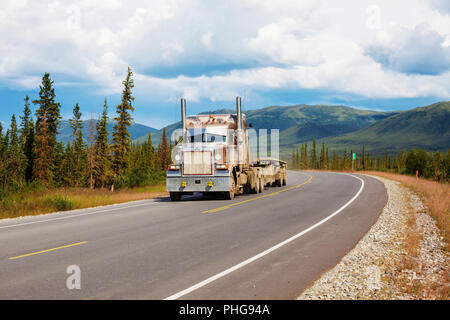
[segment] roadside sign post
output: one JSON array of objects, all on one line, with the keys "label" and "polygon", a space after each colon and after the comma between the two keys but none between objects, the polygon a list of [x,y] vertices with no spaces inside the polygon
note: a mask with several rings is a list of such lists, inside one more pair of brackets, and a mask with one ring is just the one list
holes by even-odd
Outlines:
[{"label": "roadside sign post", "polygon": [[356,153],[353,153],[352,156],[352,171],[354,171],[354,161],[356,158]]}]

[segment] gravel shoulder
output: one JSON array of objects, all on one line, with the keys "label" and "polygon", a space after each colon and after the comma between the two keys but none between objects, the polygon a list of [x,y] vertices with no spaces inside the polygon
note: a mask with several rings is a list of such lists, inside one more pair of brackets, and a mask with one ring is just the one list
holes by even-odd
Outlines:
[{"label": "gravel shoulder", "polygon": [[[386,186],[388,194],[388,201],[378,220],[354,248],[333,268],[325,273],[308,288],[299,295],[297,299],[302,300],[337,299],[431,299],[442,298],[442,292],[449,292],[449,277],[450,263],[449,254],[443,249],[445,245],[434,220],[428,214],[420,198],[413,192],[398,182],[371,175],[375,179],[381,180]],[[416,245],[411,245],[412,234],[417,241]]]}]

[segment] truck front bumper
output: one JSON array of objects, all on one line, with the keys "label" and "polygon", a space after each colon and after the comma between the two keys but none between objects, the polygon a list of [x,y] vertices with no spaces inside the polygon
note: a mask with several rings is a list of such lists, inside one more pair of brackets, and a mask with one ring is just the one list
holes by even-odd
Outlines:
[{"label": "truck front bumper", "polygon": [[[219,192],[230,191],[230,176],[197,176],[181,177],[183,176],[174,177],[166,176],[166,190],[169,192]],[[186,185],[183,187],[184,183]]]}]

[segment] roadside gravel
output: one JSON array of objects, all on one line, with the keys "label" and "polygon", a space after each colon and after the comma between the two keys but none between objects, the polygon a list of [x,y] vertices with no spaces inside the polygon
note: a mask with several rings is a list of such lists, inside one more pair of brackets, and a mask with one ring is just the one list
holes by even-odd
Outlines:
[{"label": "roadside gravel", "polygon": [[[370,176],[382,181],[386,186],[388,194],[388,201],[378,220],[354,248],[332,269],[325,273],[298,297],[299,300],[336,299],[434,299],[434,289],[443,285],[448,287],[449,279],[450,261],[448,253],[443,250],[445,245],[434,220],[426,213],[426,209],[418,196],[398,182],[374,176]],[[416,231],[419,236],[418,252],[413,256],[406,250],[407,232]],[[415,215],[415,225],[408,224],[411,219],[411,215]],[[405,261],[413,261],[410,266]]]}]

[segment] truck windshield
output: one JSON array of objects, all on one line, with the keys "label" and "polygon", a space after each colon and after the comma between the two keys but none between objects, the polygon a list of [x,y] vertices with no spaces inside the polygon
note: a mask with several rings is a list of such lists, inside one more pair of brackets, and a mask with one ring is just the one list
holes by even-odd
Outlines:
[{"label": "truck windshield", "polygon": [[213,134],[207,133],[202,133],[204,134],[193,135],[189,137],[191,143],[195,143],[206,142],[210,143],[219,142],[226,142],[226,136],[224,135]]},{"label": "truck windshield", "polygon": [[190,138],[190,142],[193,143],[205,142],[205,138],[206,134],[199,134],[197,135],[193,135],[188,138]]},{"label": "truck windshield", "polygon": [[226,142],[226,136],[222,135],[212,134],[208,133],[207,136],[207,142]]}]

